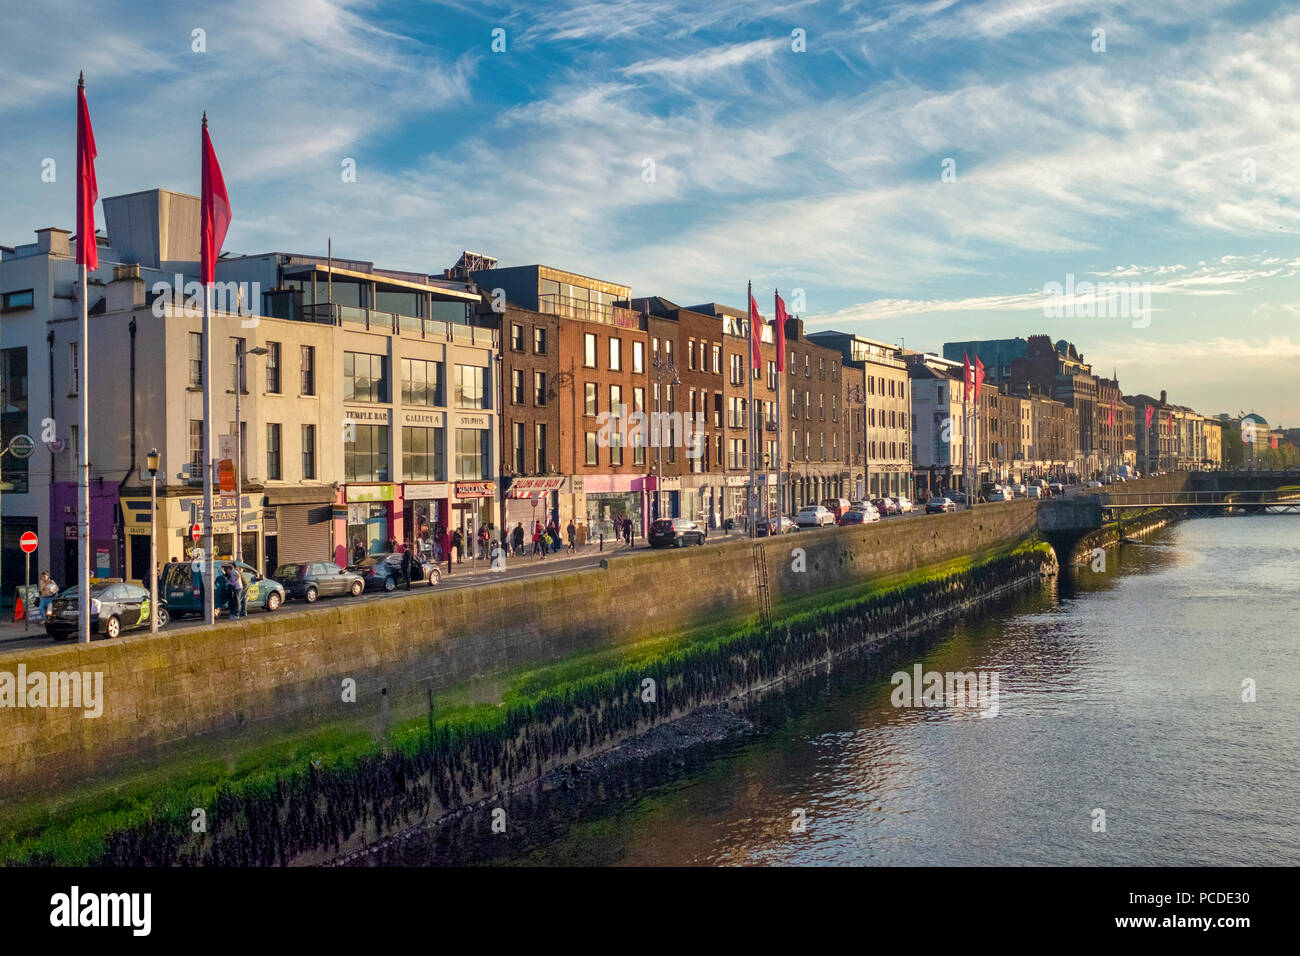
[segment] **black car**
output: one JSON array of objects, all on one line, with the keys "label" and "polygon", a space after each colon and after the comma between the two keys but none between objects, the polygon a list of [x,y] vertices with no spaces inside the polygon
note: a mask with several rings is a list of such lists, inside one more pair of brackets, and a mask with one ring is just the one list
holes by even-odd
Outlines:
[{"label": "black car", "polygon": [[[150,594],[146,589],[129,583],[94,584],[90,590],[90,631],[92,635],[100,634],[115,639],[125,630],[149,627]],[[76,586],[65,590],[51,602],[46,614],[45,627],[47,634],[55,640],[66,640],[76,635],[79,629],[79,604]],[[158,612],[158,626],[165,626],[168,620],[165,604]]]},{"label": "black car", "polygon": [[278,567],[272,577],[283,586],[288,596],[311,603],[319,597],[344,595],[349,594],[356,596],[361,594],[365,587],[365,580],[360,573],[342,568],[332,562],[287,563]]},{"label": "black car", "polygon": [[[362,577],[365,590],[379,590],[392,591],[405,585],[401,564],[403,555],[399,553],[379,553],[368,556],[360,562],[349,566],[346,570]],[[441,572],[437,564],[421,561],[418,555],[413,554],[412,583],[424,581],[433,586],[440,582]]]},{"label": "black car", "polygon": [[954,512],[958,509],[956,504],[950,497],[932,497],[927,503],[925,509],[926,514],[945,513]]},{"label": "black car", "polygon": [[685,518],[662,518],[651,522],[648,538],[651,547],[680,547],[691,544],[701,545],[705,543],[706,532],[695,521]]}]

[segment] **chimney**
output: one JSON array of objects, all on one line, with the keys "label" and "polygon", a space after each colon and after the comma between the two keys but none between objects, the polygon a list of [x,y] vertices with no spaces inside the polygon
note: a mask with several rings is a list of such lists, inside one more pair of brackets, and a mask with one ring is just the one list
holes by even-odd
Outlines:
[{"label": "chimney", "polygon": [[36,230],[38,250],[42,253],[59,256],[71,256],[71,251],[69,239],[71,234],[69,231],[51,227]]},{"label": "chimney", "polygon": [[106,291],[106,311],[111,312],[133,308],[145,302],[145,283],[140,274],[140,265],[136,263],[114,265],[113,278]]},{"label": "chimney", "polygon": [[1163,405],[1167,404],[1167,394],[1166,390],[1161,390],[1160,395],[1160,403]]}]

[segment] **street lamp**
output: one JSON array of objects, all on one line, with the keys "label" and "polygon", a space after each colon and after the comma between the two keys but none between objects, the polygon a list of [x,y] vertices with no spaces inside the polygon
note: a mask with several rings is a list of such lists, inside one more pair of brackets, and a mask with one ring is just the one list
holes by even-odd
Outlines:
[{"label": "street lamp", "polygon": [[244,355],[266,356],[270,350],[264,347],[254,347],[244,352],[241,348],[237,353],[234,374],[235,416],[235,487],[236,507],[233,554],[236,562],[243,563],[242,546],[242,484],[243,432],[240,400],[245,378],[244,364],[242,360]]},{"label": "street lamp", "polygon": [[[655,399],[657,412],[662,413],[662,396],[663,382],[668,379],[668,387],[680,386],[680,379],[671,359],[664,359],[657,353],[652,362],[657,386]],[[662,512],[663,508],[661,487],[663,479],[662,446],[663,442],[660,440],[656,442],[656,477],[655,518],[663,517]]]},{"label": "street lamp", "polygon": [[154,447],[147,456],[146,462],[151,481],[150,544],[149,572],[150,578],[150,611],[151,615],[150,628],[152,634],[157,634],[159,611],[157,584],[156,524],[157,512],[157,472],[159,468],[160,458],[158,450]]},{"label": "street lamp", "polygon": [[866,501],[871,499],[869,484],[869,446],[867,420],[867,393],[864,385],[853,384],[848,390],[848,397],[851,402],[857,402],[861,403],[863,419],[863,477],[864,486],[863,491],[863,497]]}]

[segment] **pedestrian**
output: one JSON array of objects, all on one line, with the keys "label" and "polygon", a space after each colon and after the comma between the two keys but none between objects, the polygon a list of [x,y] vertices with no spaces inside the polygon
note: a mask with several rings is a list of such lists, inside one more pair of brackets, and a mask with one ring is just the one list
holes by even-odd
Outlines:
[{"label": "pedestrian", "polygon": [[222,567],[226,580],[226,599],[228,616],[233,620],[239,616],[239,600],[240,580],[232,565],[227,564]]},{"label": "pedestrian", "polygon": [[455,553],[456,563],[463,563],[463,558],[464,538],[461,529],[457,528],[452,535],[451,546]]},{"label": "pedestrian", "polygon": [[387,551],[391,554],[397,552],[397,542],[395,538],[390,538],[388,541]]},{"label": "pedestrian", "polygon": [[366,551],[362,541],[359,537],[354,540],[354,545],[352,555],[353,564],[360,564],[364,559],[366,555]]},{"label": "pedestrian", "polygon": [[535,522],[531,538],[532,544],[532,557],[545,557],[542,551],[541,534],[541,526],[539,522]]},{"label": "pedestrian", "polygon": [[44,620],[49,605],[59,592],[58,586],[48,571],[42,571],[38,582],[39,608],[39,619]]},{"label": "pedestrian", "polygon": [[566,527],[566,531],[568,542],[568,548],[570,552],[574,552],[576,548],[576,529],[572,517]]},{"label": "pedestrian", "polygon": [[522,557],[524,553],[524,532],[522,526],[522,522],[518,522],[515,529],[511,534],[511,539],[514,551],[517,556]]},{"label": "pedestrian", "polygon": [[409,591],[411,587],[413,567],[413,545],[408,544],[402,553],[401,567],[405,583],[405,590]]},{"label": "pedestrian", "polygon": [[244,570],[236,565],[236,572],[239,577],[240,582],[239,599],[239,615],[242,619],[247,617],[247,603],[251,589],[252,582],[250,572]]},{"label": "pedestrian", "polygon": [[631,517],[625,517],[623,520],[623,535],[625,542],[628,547],[632,546],[633,523]]}]

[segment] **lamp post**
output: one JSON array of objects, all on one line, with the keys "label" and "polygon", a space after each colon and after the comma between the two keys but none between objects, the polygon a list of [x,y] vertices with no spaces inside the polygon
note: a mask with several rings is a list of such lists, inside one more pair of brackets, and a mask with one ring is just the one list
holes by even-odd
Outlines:
[{"label": "lamp post", "polygon": [[264,347],[256,347],[249,349],[244,353],[241,346],[237,352],[234,375],[235,415],[235,487],[236,507],[233,554],[236,562],[243,563],[242,544],[242,482],[243,434],[240,397],[243,390],[245,375],[243,358],[245,354],[262,356],[268,354],[268,349]]},{"label": "lamp post", "polygon": [[156,634],[158,630],[158,620],[159,612],[157,584],[156,528],[157,506],[157,473],[160,461],[159,451],[154,447],[149,453],[146,460],[151,482],[150,541],[149,573],[150,577],[150,611],[151,615],[150,628],[151,633]]},{"label": "lamp post", "polygon": [[863,479],[864,483],[863,494],[863,500],[871,500],[869,485],[869,446],[867,420],[867,393],[864,385],[853,384],[848,390],[848,397],[851,402],[857,402],[861,404],[863,419]]}]

